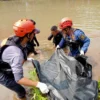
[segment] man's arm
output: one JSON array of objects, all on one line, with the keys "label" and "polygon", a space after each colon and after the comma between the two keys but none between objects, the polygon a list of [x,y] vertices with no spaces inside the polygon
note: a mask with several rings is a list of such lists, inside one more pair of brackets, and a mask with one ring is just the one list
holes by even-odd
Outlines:
[{"label": "man's arm", "polygon": [[52,33],[48,38],[48,40],[51,40],[53,37]]},{"label": "man's arm", "polygon": [[62,47],[66,44],[66,40],[63,38],[62,38],[59,44],[59,47],[62,48],[64,48]]},{"label": "man's arm", "polygon": [[14,78],[15,81],[19,84],[29,86],[35,86],[40,89],[42,93],[48,93],[49,90],[48,89],[47,85],[43,83],[35,81],[33,81],[29,79],[24,77],[23,74],[23,68],[22,68],[24,61],[24,57],[22,52],[18,47],[14,46],[10,46],[8,47],[4,50],[4,51],[2,55],[2,60],[8,63],[9,63],[9,64],[11,67]]},{"label": "man's arm", "polygon": [[82,51],[84,51],[84,53],[87,51],[90,44],[90,40],[87,36],[86,39],[82,42],[84,43],[82,47],[81,48]]},{"label": "man's arm", "polygon": [[47,85],[43,83],[37,81],[33,81],[29,79],[24,77],[23,74],[22,62],[24,62],[22,60],[24,59],[20,57],[22,56],[18,55],[20,56],[16,56],[13,60],[12,69],[14,76],[16,82],[21,85],[29,86],[34,87],[32,86],[39,88],[42,93],[48,93],[49,90],[48,89]]},{"label": "man's arm", "polygon": [[34,40],[32,41],[35,41],[37,45],[38,47],[39,45],[39,43],[36,37],[37,36],[34,36]]},{"label": "man's arm", "polygon": [[79,40],[81,40],[83,44],[83,46],[81,48],[80,52],[84,52],[85,53],[87,51],[90,44],[90,39],[85,35],[83,31],[80,31],[78,35]]},{"label": "man's arm", "polygon": [[24,77],[17,81],[18,84],[28,86],[35,86],[36,87],[38,83],[38,81],[33,81],[27,78]]}]

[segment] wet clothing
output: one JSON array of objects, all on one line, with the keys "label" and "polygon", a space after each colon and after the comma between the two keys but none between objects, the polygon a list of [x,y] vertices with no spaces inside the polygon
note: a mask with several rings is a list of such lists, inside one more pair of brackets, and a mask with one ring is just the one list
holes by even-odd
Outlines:
[{"label": "wet clothing", "polygon": [[58,45],[62,38],[63,37],[61,32],[59,32],[59,34],[58,32],[56,36],[54,36],[51,34],[48,38],[48,40],[51,40],[53,37],[53,42],[55,45],[55,47]]},{"label": "wet clothing", "polygon": [[1,46],[0,57],[0,84],[1,84],[10,89],[14,91],[18,94],[19,98],[21,98],[25,97],[26,92],[25,91],[25,90],[21,85],[17,84],[17,80],[18,82],[22,77],[23,79],[23,69],[22,67],[23,63],[27,58],[26,50],[24,46],[23,48],[22,46],[18,44],[18,39],[19,41],[18,37],[11,37],[9,38],[8,38],[7,42],[2,48]]},{"label": "wet clothing", "polygon": [[[74,36],[74,40],[72,40],[71,36],[66,36],[66,38],[62,38],[62,39],[59,44],[59,47],[62,48],[63,48],[63,46],[68,44],[69,42],[70,46],[69,44],[70,48],[70,54],[71,56],[75,56],[79,54],[80,54],[80,50],[84,51],[84,53],[86,53],[90,44],[90,39],[86,36],[82,30],[78,29],[76,29],[73,34]],[[69,40],[69,41],[68,42],[68,40]]]}]

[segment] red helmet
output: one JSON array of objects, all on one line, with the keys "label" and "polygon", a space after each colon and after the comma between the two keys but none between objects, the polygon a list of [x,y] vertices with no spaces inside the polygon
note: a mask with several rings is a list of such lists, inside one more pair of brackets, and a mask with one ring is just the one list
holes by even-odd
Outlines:
[{"label": "red helmet", "polygon": [[35,25],[33,24],[34,23],[27,19],[22,19],[20,20],[19,20],[16,22],[15,23],[13,26],[13,28],[15,32],[16,36],[21,37],[25,36],[26,34],[30,33],[35,29]]},{"label": "red helmet", "polygon": [[65,27],[70,26],[71,28],[72,24],[72,20],[69,18],[66,17],[62,19],[59,25],[59,28],[62,29],[67,28]]}]

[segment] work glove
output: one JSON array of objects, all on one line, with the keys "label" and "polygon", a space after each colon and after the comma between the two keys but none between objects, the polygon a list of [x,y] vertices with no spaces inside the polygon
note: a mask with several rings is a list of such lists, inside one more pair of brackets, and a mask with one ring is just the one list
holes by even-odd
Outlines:
[{"label": "work glove", "polygon": [[84,55],[84,51],[82,49],[80,52],[80,55]]},{"label": "work glove", "polygon": [[46,84],[41,82],[38,82],[38,83],[36,87],[40,89],[40,91],[44,94],[49,92],[49,90]]},{"label": "work glove", "polygon": [[56,49],[60,49],[60,46],[58,45],[57,44]]},{"label": "work glove", "polygon": [[31,61],[35,59],[30,57],[26,59],[28,60],[26,61]]}]

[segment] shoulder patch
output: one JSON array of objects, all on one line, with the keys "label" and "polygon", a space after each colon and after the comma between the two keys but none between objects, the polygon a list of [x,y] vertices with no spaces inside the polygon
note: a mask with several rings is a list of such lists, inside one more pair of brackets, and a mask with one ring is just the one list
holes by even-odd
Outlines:
[{"label": "shoulder patch", "polygon": [[86,37],[83,33],[80,37],[81,40],[84,40]]}]

